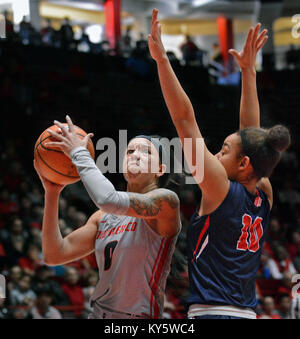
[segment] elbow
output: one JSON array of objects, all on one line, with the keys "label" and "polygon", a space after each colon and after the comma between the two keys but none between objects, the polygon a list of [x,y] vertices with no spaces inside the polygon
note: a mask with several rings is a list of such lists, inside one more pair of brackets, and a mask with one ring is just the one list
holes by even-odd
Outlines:
[{"label": "elbow", "polygon": [[50,266],[56,266],[61,264],[61,262],[57,259],[59,258],[55,257],[47,255],[48,256],[44,256],[44,261],[45,265]]},{"label": "elbow", "polygon": [[96,202],[97,207],[103,211],[105,213],[114,213],[118,208],[117,200],[118,202],[117,192],[115,191],[113,191],[108,194],[107,194],[105,198],[97,199]]}]

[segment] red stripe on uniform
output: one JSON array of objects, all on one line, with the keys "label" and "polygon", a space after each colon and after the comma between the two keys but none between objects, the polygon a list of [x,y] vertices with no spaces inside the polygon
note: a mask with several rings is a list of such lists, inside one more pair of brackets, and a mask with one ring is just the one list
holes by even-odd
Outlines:
[{"label": "red stripe on uniform", "polygon": [[195,260],[195,256],[197,252],[202,239],[210,224],[210,216],[208,216],[205,222],[205,224],[199,236],[195,251],[194,250],[193,257],[193,261]]},{"label": "red stripe on uniform", "polygon": [[[166,242],[161,258],[158,265],[158,269],[156,271],[154,281],[154,287],[152,295],[152,299],[156,293],[158,289],[158,283],[161,277],[166,260],[169,250],[171,242],[172,242],[172,238],[169,238]],[[160,312],[159,307],[157,303],[157,301],[155,301],[154,308],[154,319],[157,319],[159,315]]]},{"label": "red stripe on uniform", "polygon": [[150,286],[152,291],[151,295],[150,306],[150,316],[152,319],[152,310],[153,294],[153,289],[151,285],[152,281],[154,277],[154,274],[157,263],[160,256],[160,255],[165,239],[162,239],[158,253],[158,254],[155,261],[152,271],[152,275],[149,283]]}]

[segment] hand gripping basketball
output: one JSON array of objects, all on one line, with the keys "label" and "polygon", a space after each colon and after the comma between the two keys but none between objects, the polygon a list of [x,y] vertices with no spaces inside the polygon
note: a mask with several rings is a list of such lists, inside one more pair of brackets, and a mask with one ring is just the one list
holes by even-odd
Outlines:
[{"label": "hand gripping basketball", "polygon": [[64,185],[75,183],[80,180],[80,177],[77,170],[70,157],[70,153],[72,149],[78,146],[85,146],[89,151],[93,159],[95,156],[95,150],[91,138],[92,134],[87,134],[84,130],[79,127],[74,125],[69,117],[67,117],[67,123],[63,123],[57,122],[42,133],[37,140],[34,149],[35,166],[44,186],[43,178],[55,184]]},{"label": "hand gripping basketball", "polygon": [[59,140],[45,143],[46,146],[52,146],[56,147],[60,149],[69,157],[72,150],[77,147],[82,146],[86,148],[91,137],[93,137],[93,133],[88,134],[82,139],[78,136],[75,130],[75,127],[70,117],[67,114],[66,120],[68,127],[59,122],[55,120],[54,124],[61,129],[61,134],[49,129],[48,131],[53,138]]}]

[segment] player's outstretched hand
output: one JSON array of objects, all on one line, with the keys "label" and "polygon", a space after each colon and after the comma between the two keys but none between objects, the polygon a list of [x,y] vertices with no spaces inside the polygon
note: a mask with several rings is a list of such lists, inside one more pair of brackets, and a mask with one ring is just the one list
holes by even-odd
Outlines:
[{"label": "player's outstretched hand", "polygon": [[255,28],[251,27],[248,34],[245,44],[242,50],[239,52],[233,49],[230,49],[229,52],[235,59],[237,63],[242,70],[245,69],[250,68],[255,70],[256,58],[258,51],[263,47],[266,42],[268,38],[266,35],[268,29],[264,29],[259,35],[259,31],[261,27],[261,23],[258,23]]},{"label": "player's outstretched hand", "polygon": [[164,60],[168,59],[167,58],[166,52],[161,39],[161,26],[158,20],[157,19],[158,14],[158,10],[154,8],[152,15],[152,23],[151,34],[148,35],[148,42],[150,53],[153,59],[157,62]]},{"label": "player's outstretched hand", "polygon": [[94,135],[91,133],[88,134],[82,139],[77,135],[75,127],[70,117],[67,114],[66,120],[68,127],[59,122],[55,120],[54,124],[60,128],[61,134],[53,131],[49,129],[48,131],[54,139],[58,141],[48,142],[44,144],[47,146],[54,146],[59,148],[69,157],[72,150],[77,147],[82,146],[87,148],[88,143],[90,138]]}]

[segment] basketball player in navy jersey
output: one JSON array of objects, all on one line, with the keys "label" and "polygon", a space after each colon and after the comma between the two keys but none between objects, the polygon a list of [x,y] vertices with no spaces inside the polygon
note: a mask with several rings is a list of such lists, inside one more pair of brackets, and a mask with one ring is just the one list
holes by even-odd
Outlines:
[{"label": "basketball player in navy jersey", "polygon": [[[242,91],[240,115],[240,130],[227,136],[219,153],[214,156],[204,145],[204,178],[199,184],[202,194],[201,202],[191,219],[188,229],[188,250],[190,293],[188,300],[189,307],[188,318],[256,318],[255,308],[257,304],[255,278],[260,262],[261,251],[273,201],[272,188],[268,178],[280,159],[280,154],[290,145],[290,133],[284,126],[278,125],[268,129],[260,128],[260,114],[256,86],[255,63],[257,53],[267,40],[266,29],[259,34],[260,24],[250,30],[244,48],[240,53],[234,50],[229,51],[234,56],[242,71]],[[196,140],[202,138],[195,116],[192,104],[182,88],[171,67],[161,40],[161,28],[157,18],[158,10],[153,10],[152,29],[148,39],[151,55],[156,62],[163,94],[175,127],[183,145],[186,138],[192,138],[193,144],[191,155],[184,154],[191,169],[196,155]]]},{"label": "basketball player in navy jersey", "polygon": [[86,224],[63,238],[58,225],[58,206],[59,196],[64,186],[52,183],[42,176],[39,168],[34,164],[45,190],[45,205],[42,230],[42,246],[45,263],[49,265],[61,265],[80,259],[95,251],[99,272],[99,280],[91,299],[93,313],[88,317],[99,319],[158,318],[162,317],[166,280],[169,273],[171,260],[178,234],[181,228],[179,205],[179,199],[173,191],[159,187],[159,179],[165,174],[166,166],[161,161],[162,146],[158,140],[144,135],[136,137],[129,142],[123,162],[124,174],[127,184],[127,192],[116,191],[110,182],[97,167],[86,148],[91,133],[83,141],[77,136],[71,119],[67,117],[69,129],[65,129],[61,123],[55,122],[61,128],[62,134],[51,133],[56,140],[48,144],[59,148],[72,159],[90,196],[99,209],[88,220]]}]

